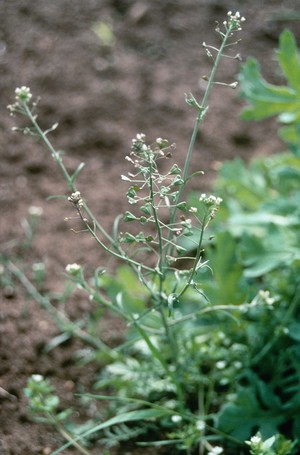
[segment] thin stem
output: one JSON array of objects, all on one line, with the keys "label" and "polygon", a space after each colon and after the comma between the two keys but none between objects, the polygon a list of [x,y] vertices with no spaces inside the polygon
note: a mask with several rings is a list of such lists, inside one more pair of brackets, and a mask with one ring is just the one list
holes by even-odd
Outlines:
[{"label": "thin stem", "polygon": [[153,171],[152,158],[150,154],[148,155],[149,169],[149,185],[151,205],[154,220],[158,237],[159,251],[159,260],[158,265],[159,273],[160,291],[160,295],[162,291],[162,287],[164,279],[163,266],[163,242],[161,228],[157,212],[157,209],[155,205],[155,201],[153,183]]},{"label": "thin stem", "polygon": [[55,308],[47,298],[40,294],[38,290],[35,287],[28,279],[25,275],[16,265],[9,261],[8,268],[13,275],[17,277],[32,298],[41,305],[42,308],[46,309],[62,332],[66,331],[70,332],[77,337],[83,341],[96,348],[96,349],[100,349],[106,352],[111,352],[110,348],[102,341],[92,336],[85,332],[81,329],[75,324],[71,321],[63,314]]},{"label": "thin stem", "polygon": [[[158,218],[157,209],[155,205],[153,183],[153,173],[152,158],[153,157],[149,156],[149,183],[150,195],[152,211],[155,223],[158,236],[159,250],[159,260],[158,264],[159,274],[159,299],[162,300],[163,287],[163,283],[165,279],[165,275],[164,270],[165,267],[163,255],[163,239],[161,230],[161,226]],[[179,367],[178,360],[178,347],[174,337],[172,331],[168,325],[163,306],[159,303],[158,309],[169,345],[171,349],[171,352],[173,363],[177,368]],[[176,377],[172,374],[173,380],[176,386],[178,398],[180,403],[183,408],[184,405],[184,397],[183,392],[181,386]],[[169,375],[170,375],[169,367],[167,370]]]},{"label": "thin stem", "polygon": [[251,304],[246,304],[242,305],[220,305],[210,306],[186,315],[180,318],[173,320],[168,323],[169,327],[171,327],[183,322],[193,319],[195,319],[201,315],[202,315],[209,312],[218,311],[225,311],[229,310],[238,311],[244,311],[246,307],[247,308],[251,308]]},{"label": "thin stem", "polygon": [[[60,156],[59,152],[56,151],[52,144],[48,139],[46,134],[41,128],[36,120],[36,117],[33,115],[26,102],[23,102],[23,104],[26,114],[30,120],[39,137],[41,138],[52,154],[52,156],[58,165],[67,181],[68,185],[72,192],[78,191],[76,187],[71,176],[67,170]],[[85,210],[90,217],[95,223],[100,232],[105,236],[107,240],[111,242],[112,245],[115,245],[116,242],[114,240],[101,225],[97,222],[86,204],[84,204]]]},{"label": "thin stem", "polygon": [[[107,232],[98,222],[88,207],[86,203],[84,203],[84,209],[87,214],[92,221],[95,226],[105,237],[109,241],[116,251],[114,251],[106,246],[99,238],[96,234],[94,229],[91,228],[88,223],[85,219],[80,211],[78,210],[79,215],[91,234],[95,239],[101,246],[107,252],[119,259],[125,261],[131,265],[141,267],[149,271],[153,272],[153,269],[150,268],[128,258],[123,250],[119,245]],[[78,191],[76,187],[71,176],[65,167],[63,163],[59,153],[55,150],[44,131],[40,127],[32,113],[29,108],[26,102],[23,102],[23,104],[26,114],[30,120],[36,131],[38,135],[44,142],[48,148],[51,152],[53,157],[57,163],[61,170],[72,192]]]},{"label": "thin stem", "polygon": [[[226,45],[227,39],[231,36],[232,32],[232,28],[230,26],[225,35],[218,52],[215,60],[213,66],[208,82],[205,93],[203,97],[202,102],[198,109],[198,114],[194,126],[188,150],[183,170],[183,181],[186,183],[188,177],[188,173],[193,152],[196,140],[198,133],[199,127],[202,121],[207,108],[207,103],[210,93],[212,89],[216,72],[224,49]],[[184,184],[179,187],[178,194],[176,200],[175,206],[171,214],[170,221],[170,225],[174,224],[176,216],[177,210],[177,205],[181,199],[185,184]],[[169,254],[169,252],[166,253]]]},{"label": "thin stem", "polygon": [[63,429],[61,425],[57,420],[56,416],[52,414],[48,413],[46,413],[46,415],[51,422],[55,427],[57,430],[63,437],[66,440],[72,445],[73,445],[84,455],[90,455],[92,454],[83,447],[75,440],[73,438],[67,431]]},{"label": "thin stem", "polygon": [[[300,285],[299,281],[296,286],[295,292],[285,316],[281,322],[281,326],[284,327],[292,316],[298,305],[299,301],[299,295],[298,293]],[[278,335],[280,334],[275,332],[273,338],[265,345],[264,346],[260,352],[256,354],[254,358],[252,360],[251,364],[254,365],[260,362],[273,347],[280,335]]]},{"label": "thin stem", "polygon": [[176,376],[170,368],[168,364],[157,348],[153,344],[144,329],[134,320],[134,324],[140,334],[148,346],[155,358],[159,361],[166,373],[172,381],[175,386],[178,400],[181,412],[184,413],[185,408],[184,403],[184,394],[181,385]]},{"label": "thin stem", "polygon": [[176,298],[180,298],[187,290],[191,284],[196,271],[198,266],[199,261],[201,256],[202,248],[203,237],[206,224],[204,218],[202,225],[200,233],[200,236],[197,249],[196,256],[194,259],[193,266],[189,276],[189,278],[187,282],[182,290]]},{"label": "thin stem", "polygon": [[57,426],[57,429],[66,440],[74,446],[84,455],[90,455],[92,454],[83,447],[67,432],[60,426]]},{"label": "thin stem", "polygon": [[151,272],[154,273],[155,271],[154,269],[141,263],[134,260],[128,257],[122,249],[121,248],[122,254],[119,253],[107,247],[101,240],[97,235],[94,229],[92,229],[85,218],[81,218],[84,223],[86,227],[96,241],[106,252],[115,257],[122,260],[130,265],[135,266],[133,267],[138,267]]}]

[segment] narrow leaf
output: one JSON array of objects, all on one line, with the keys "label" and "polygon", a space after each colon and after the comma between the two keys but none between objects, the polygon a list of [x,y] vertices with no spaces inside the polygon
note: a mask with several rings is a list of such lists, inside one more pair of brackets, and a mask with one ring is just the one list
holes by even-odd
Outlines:
[{"label": "narrow leaf", "polygon": [[133,421],[144,420],[151,418],[156,418],[161,417],[166,414],[164,411],[153,409],[144,409],[142,410],[132,411],[114,417],[96,426],[81,434],[72,440],[62,446],[57,450],[50,455],[57,455],[67,448],[74,444],[76,442],[94,433],[104,429],[120,423]]},{"label": "narrow leaf", "polygon": [[74,182],[79,174],[81,170],[82,170],[85,165],[85,163],[81,162],[77,168],[72,175],[71,178],[72,183],[74,183]]}]

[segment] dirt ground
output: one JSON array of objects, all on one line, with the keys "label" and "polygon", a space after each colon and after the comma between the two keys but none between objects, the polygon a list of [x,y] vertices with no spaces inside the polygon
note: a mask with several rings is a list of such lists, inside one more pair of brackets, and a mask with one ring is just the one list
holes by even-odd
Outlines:
[{"label": "dirt ground", "polygon": [[[205,83],[200,77],[209,73],[211,64],[201,43],[218,44],[214,31],[215,20],[224,21],[227,10],[239,10],[246,20],[238,49],[234,47],[233,54],[239,52],[244,60],[252,55],[262,63],[264,76],[274,83],[283,82],[274,61],[274,53],[280,32],[287,26],[294,31],[299,42],[299,20],[282,20],[294,17],[298,1],[271,1],[246,0],[242,2],[215,0],[88,0],[58,1],[0,0],[0,46],[0,151],[1,155],[0,176],[1,225],[0,244],[4,256],[12,255],[20,262],[18,247],[14,246],[16,240],[25,236],[20,220],[27,218],[29,206],[42,207],[43,213],[34,245],[24,253],[22,259],[29,277],[32,273],[30,264],[45,261],[47,268],[46,288],[55,291],[61,289],[64,269],[68,263],[77,262],[91,268],[108,262],[89,236],[73,234],[64,219],[73,213],[66,200],[46,200],[49,195],[67,194],[67,187],[48,151],[35,141],[11,131],[14,121],[8,114],[5,106],[13,101],[15,87],[25,85],[30,87],[33,94],[41,97],[39,120],[45,128],[58,121],[60,126],[51,136],[56,148],[66,151],[66,165],[73,170],[82,160],[87,164],[76,182],[89,205],[106,228],[111,228],[114,217],[126,210],[125,185],[120,179],[132,138],[139,132],[144,132],[150,140],[163,136],[176,143],[175,160],[182,165],[192,129],[195,113],[184,101],[184,93],[191,92],[201,100]],[[72,405],[72,393],[77,390],[90,390],[95,369],[93,365],[80,368],[73,358],[74,351],[82,346],[76,342],[69,342],[45,355],[43,347],[58,331],[48,314],[27,297],[21,286],[2,288],[0,307],[0,455],[47,455],[62,443],[60,436],[49,427],[33,423],[28,415],[22,390],[30,374],[39,373],[50,378],[63,398],[63,405]],[[237,91],[221,86],[215,88],[209,103],[210,109],[200,134],[192,164],[193,170],[204,170],[206,175],[193,182],[194,188],[202,191],[210,187],[220,162],[238,156],[247,159],[280,151],[284,148],[276,136],[276,125],[273,120],[256,124],[242,122],[239,117],[242,104]],[[235,80],[239,64],[238,60],[225,60],[217,80],[230,83]],[[73,318],[88,310],[88,301],[72,301]],[[140,453],[130,447],[120,447],[120,453]],[[113,339],[115,334],[113,322],[108,321],[109,336]],[[76,405],[78,415],[84,420],[86,412]],[[72,449],[63,453],[76,455],[79,451]],[[102,449],[96,448],[90,453],[99,455]],[[102,41],[95,32],[95,27],[101,33]]]}]

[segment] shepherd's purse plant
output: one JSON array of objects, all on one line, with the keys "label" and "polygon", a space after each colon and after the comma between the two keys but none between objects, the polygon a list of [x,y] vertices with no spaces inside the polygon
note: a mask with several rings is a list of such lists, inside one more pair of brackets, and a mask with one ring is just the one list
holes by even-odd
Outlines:
[{"label": "shepherd's purse plant", "polygon": [[[256,440],[251,439],[248,445],[236,437],[222,431],[219,425],[216,411],[223,403],[223,392],[228,398],[234,391],[234,381],[241,368],[246,352],[244,344],[235,343],[229,358],[225,358],[230,341],[221,328],[227,324],[238,324],[243,314],[251,314],[257,307],[264,314],[270,306],[269,294],[258,292],[249,299],[244,296],[243,302],[218,303],[208,298],[202,286],[203,273],[212,273],[203,248],[208,241],[206,230],[217,214],[222,198],[202,193],[193,205],[187,202],[184,191],[190,179],[198,177],[203,171],[190,173],[190,164],[199,127],[207,112],[209,95],[214,85],[223,85],[233,89],[238,85],[236,81],[227,84],[215,80],[216,71],[222,58],[240,59],[239,55],[227,55],[227,50],[237,43],[233,38],[245,19],[238,13],[229,12],[226,20],[215,28],[220,40],[219,48],[202,43],[213,64],[203,99],[199,102],[191,93],[186,95],[186,101],[197,114],[183,169],[172,161],[175,147],[162,137],[149,143],[144,133],[140,133],[133,139],[129,155],[125,157],[131,169],[120,178],[129,185],[126,195],[129,206],[123,217],[117,217],[110,234],[96,219],[88,205],[88,196],[81,194],[75,180],[83,167],[83,162],[72,174],[66,169],[61,152],[55,149],[48,135],[57,125],[43,131],[38,121],[37,104],[27,86],[16,89],[16,102],[8,107],[12,115],[20,114],[30,121],[27,127],[15,129],[34,136],[46,145],[68,184],[69,193],[65,200],[74,208],[82,224],[82,230],[87,232],[103,250],[124,263],[114,277],[107,274],[104,269],[97,269],[92,277],[87,277],[84,268],[78,264],[67,264],[66,269],[70,281],[93,302],[119,316],[126,322],[128,329],[126,340],[114,349],[89,329],[71,323],[29,282],[21,271],[11,264],[9,269],[18,276],[32,296],[53,314],[62,329],[70,336],[78,336],[91,346],[90,359],[99,359],[104,367],[94,386],[110,394],[85,394],[83,398],[105,400],[111,403],[107,420],[97,422],[97,416],[83,428],[63,433],[68,441],[51,455],[56,455],[74,443],[82,453],[89,453],[82,445],[100,440],[109,446],[116,441],[135,439],[141,445],[170,446],[173,453],[217,455],[223,453],[225,446],[247,453],[249,444],[253,453],[268,453],[255,451]],[[39,375],[29,381],[26,393],[30,400],[32,415],[45,414],[46,398],[39,407],[33,405],[39,401],[35,395],[37,378],[39,384],[46,384],[46,392],[52,394],[52,389]],[[51,416],[47,416],[59,428],[69,417],[69,412],[55,415],[56,400],[51,394]],[[262,448],[271,446],[274,440],[260,444]],[[291,444],[281,454],[290,453]],[[126,229],[126,225],[133,225],[132,230]]]}]

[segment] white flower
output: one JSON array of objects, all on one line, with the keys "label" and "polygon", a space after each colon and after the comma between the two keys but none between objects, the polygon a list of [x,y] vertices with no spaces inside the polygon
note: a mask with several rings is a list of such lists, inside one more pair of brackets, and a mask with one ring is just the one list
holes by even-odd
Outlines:
[{"label": "white flower", "polygon": [[212,448],[208,453],[208,455],[218,455],[222,453],[223,453],[223,448],[219,446],[216,446]]},{"label": "white flower", "polygon": [[260,290],[259,293],[259,295],[264,302],[268,305],[272,305],[275,301],[275,299],[271,297],[270,296],[270,292],[268,290],[264,291],[265,290]]},{"label": "white flower", "polygon": [[81,197],[81,193],[78,191],[76,191],[72,193],[70,197],[68,197],[68,201],[73,203],[76,206],[82,207],[83,205],[83,201]]},{"label": "white flower", "polygon": [[216,368],[220,369],[224,369],[226,366],[227,365],[225,361],[219,360],[221,361],[216,362]]},{"label": "white flower", "polygon": [[46,270],[45,269],[45,264],[41,262],[39,263],[33,263],[32,265],[32,269],[34,272],[38,272]]},{"label": "white flower", "polygon": [[127,155],[126,157],[125,155],[125,160],[129,161],[130,163],[134,164],[134,162],[131,157]]},{"label": "white flower", "polygon": [[10,115],[14,115],[12,114],[19,108],[19,104],[20,103],[16,102],[15,103],[7,105],[7,109],[10,111]]},{"label": "white flower", "polygon": [[204,430],[206,425],[205,426],[205,421],[201,420],[199,420],[196,422],[196,426],[197,430],[202,431]]},{"label": "white flower", "polygon": [[251,443],[255,444],[259,444],[261,442],[261,438],[259,436],[255,435],[256,436],[251,437],[251,440],[250,438]]},{"label": "white flower", "polygon": [[179,415],[173,415],[171,418],[172,422],[174,423],[178,423],[182,421],[182,417]]},{"label": "white flower", "polygon": [[71,264],[68,264],[65,268],[66,272],[74,276],[78,275],[81,270],[81,266],[79,264],[75,263]]},{"label": "white flower", "polygon": [[38,374],[33,374],[32,376],[32,380],[34,380],[36,382],[42,382],[44,378],[43,377],[42,375]]},{"label": "white flower", "polygon": [[251,446],[253,448],[260,448],[262,441],[260,434],[259,433],[256,435],[251,437],[250,441],[245,441],[246,444]]},{"label": "white flower", "polygon": [[[234,15],[230,10],[227,14],[228,18],[229,18],[228,25],[232,27],[233,29],[237,30],[241,30],[241,26],[240,28],[241,22],[245,21],[245,17],[241,17],[240,13],[237,11]],[[226,26],[228,24],[226,23],[222,23]]]},{"label": "white flower", "polygon": [[221,204],[222,200],[222,198],[218,197],[213,196],[215,195],[207,195],[204,193],[200,195],[199,201],[202,202],[207,205],[213,205],[218,206]]},{"label": "white flower", "polygon": [[19,100],[27,102],[31,99],[32,95],[29,88],[25,86],[21,86],[23,87],[17,88],[15,90],[16,99],[19,101],[21,101]]},{"label": "white flower", "polygon": [[122,180],[126,181],[131,182],[131,179],[128,177],[124,175],[121,175],[121,180]]},{"label": "white flower", "polygon": [[32,216],[36,217],[40,217],[43,213],[43,209],[40,207],[34,206],[30,206],[28,210],[29,214]]}]

